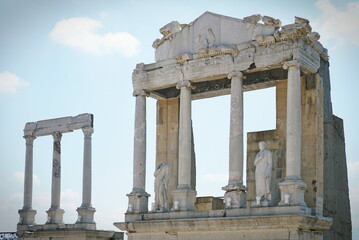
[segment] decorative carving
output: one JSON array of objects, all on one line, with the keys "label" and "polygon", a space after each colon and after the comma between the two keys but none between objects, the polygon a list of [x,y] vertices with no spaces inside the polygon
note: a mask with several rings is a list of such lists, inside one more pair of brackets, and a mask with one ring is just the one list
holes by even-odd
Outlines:
[{"label": "decorative carving", "polygon": [[267,16],[263,16],[262,20],[266,26],[267,25],[274,26],[274,27],[279,28],[281,27],[281,21],[279,19],[275,19],[271,17]]},{"label": "decorative carving", "polygon": [[245,79],[245,77],[242,72],[232,72],[228,74],[228,79],[232,79],[233,77],[237,77],[243,79]]},{"label": "decorative carving", "polygon": [[167,162],[162,162],[157,168],[154,174],[155,180],[154,188],[155,194],[155,206],[154,210],[167,211],[169,207],[168,202],[168,198],[167,194],[168,190],[169,174],[169,166]]},{"label": "decorative carving", "polygon": [[190,54],[186,53],[188,54],[184,54],[174,57],[177,63],[183,65],[186,61],[191,60],[193,59],[192,54]]},{"label": "decorative carving", "polygon": [[211,28],[209,27],[202,29],[198,36],[194,41],[195,41],[195,43],[199,44],[202,48],[206,48],[213,47],[216,40],[215,36]]},{"label": "decorative carving", "polygon": [[231,54],[233,57],[237,55],[238,54],[238,50],[235,48],[224,46],[218,46],[220,47],[210,48],[205,48],[199,49],[196,57],[198,58],[196,59],[207,58],[208,58],[220,55]]},{"label": "decorative carving", "polygon": [[290,61],[288,61],[283,64],[283,68],[285,69],[289,69],[291,67],[295,67],[300,68],[301,64],[298,62],[300,61],[294,60]]},{"label": "decorative carving", "polygon": [[256,40],[260,46],[267,46],[272,44],[275,43],[275,38],[272,36],[256,36]]},{"label": "decorative carving", "polygon": [[160,39],[156,39],[153,43],[152,47],[155,48],[156,48],[159,46],[168,39],[172,39],[174,35],[182,29],[182,25],[180,24],[176,21],[172,21],[160,29],[160,32],[163,36],[164,37]]},{"label": "decorative carving", "polygon": [[[254,161],[254,166],[256,167],[255,172],[256,197],[260,200],[263,198],[264,201],[269,202],[270,202],[271,198],[271,193],[270,186],[271,182],[272,162],[272,153],[268,150],[265,147],[265,142],[261,141],[260,143],[259,141],[259,147],[260,151],[257,154]],[[256,201],[256,205],[258,205],[257,203]]]},{"label": "decorative carving", "polygon": [[255,14],[247,17],[244,17],[243,22],[254,24],[257,24],[262,18],[263,17],[259,14]]},{"label": "decorative carving", "polygon": [[177,89],[182,89],[180,88],[185,87],[190,88],[192,85],[190,81],[180,81],[176,86]]},{"label": "decorative carving", "polygon": [[89,139],[90,139],[94,131],[94,129],[92,128],[82,128],[82,130],[84,134],[84,138]]},{"label": "decorative carving", "polygon": [[24,136],[24,137],[26,141],[26,145],[33,145],[33,141],[37,138],[34,136]]},{"label": "decorative carving", "polygon": [[139,96],[143,96],[148,97],[149,96],[149,92],[148,92],[144,90],[134,90],[133,93],[134,98],[135,97]]}]

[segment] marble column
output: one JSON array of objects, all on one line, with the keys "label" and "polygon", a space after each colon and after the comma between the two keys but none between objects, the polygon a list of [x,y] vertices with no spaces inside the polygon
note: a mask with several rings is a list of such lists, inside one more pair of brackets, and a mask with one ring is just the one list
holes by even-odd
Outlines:
[{"label": "marble column", "polygon": [[196,191],[193,190],[191,186],[191,173],[192,157],[191,134],[191,83],[188,81],[182,81],[177,84],[177,89],[180,89],[180,100],[179,133],[179,141],[178,174],[178,184],[177,189],[172,192],[174,202],[178,201],[179,210],[187,211],[195,209]]},{"label": "marble column", "polygon": [[84,135],[84,144],[83,167],[83,181],[82,202],[81,207],[77,208],[78,216],[77,224],[78,223],[94,224],[94,216],[95,208],[93,208],[91,203],[92,179],[92,139],[91,137],[94,131],[94,129],[90,127],[82,128]]},{"label": "marble column", "polygon": [[34,225],[36,211],[32,209],[32,203],[33,181],[33,142],[36,137],[34,136],[24,136],[26,143],[25,167],[24,180],[24,190],[23,207],[22,209],[18,211],[20,216],[19,226],[20,225]]},{"label": "marble column", "polygon": [[222,188],[222,189],[226,191],[225,195],[225,199],[231,198],[231,207],[245,207],[246,198],[245,193],[245,187],[243,184],[243,83],[244,77],[241,72],[233,72],[228,75],[229,80],[231,78],[231,97],[230,126],[229,149],[229,178],[228,185]]},{"label": "marble column", "polygon": [[145,191],[146,169],[146,98],[148,95],[145,91],[134,91],[133,95],[136,97],[135,118],[134,141],[133,176],[133,188],[131,193],[127,195],[129,198],[129,208],[128,212],[137,213],[148,212],[148,198],[150,195]]},{"label": "marble column", "polygon": [[59,132],[57,132],[52,135],[54,140],[53,145],[53,157],[52,178],[51,201],[51,206],[49,210],[47,211],[48,215],[48,219],[47,223],[50,224],[62,224],[63,222],[63,216],[64,210],[60,209],[61,187],[61,142],[62,134]]},{"label": "marble column", "polygon": [[[281,200],[279,205],[283,205],[287,204],[292,205],[301,205],[306,206],[304,199],[304,193],[306,188],[306,184],[301,179],[301,106],[301,88],[300,67],[300,63],[296,60],[286,62],[283,66],[283,68],[288,70],[287,93],[287,113],[286,136],[286,176],[284,181],[279,184],[281,191]],[[289,196],[289,202],[285,203],[285,195]]]}]

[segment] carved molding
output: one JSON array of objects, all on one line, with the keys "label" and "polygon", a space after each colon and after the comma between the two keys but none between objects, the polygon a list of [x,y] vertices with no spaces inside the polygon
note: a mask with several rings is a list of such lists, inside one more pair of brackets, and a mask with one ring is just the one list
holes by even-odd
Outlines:
[{"label": "carved molding", "polygon": [[94,131],[94,129],[92,128],[82,128],[82,130],[84,134],[84,138],[89,139],[90,139]]},{"label": "carved molding", "polygon": [[189,81],[183,81],[179,82],[176,86],[177,89],[181,89],[183,87],[191,88],[192,86],[191,82]]},{"label": "carved molding", "polygon": [[134,98],[135,97],[139,96],[143,96],[148,97],[150,95],[149,92],[148,92],[144,90],[134,90],[133,93]]}]

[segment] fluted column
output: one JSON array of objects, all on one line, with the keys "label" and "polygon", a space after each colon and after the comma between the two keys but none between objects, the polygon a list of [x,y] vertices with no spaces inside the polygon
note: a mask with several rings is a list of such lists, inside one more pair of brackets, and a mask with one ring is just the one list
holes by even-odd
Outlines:
[{"label": "fluted column", "polygon": [[47,211],[48,215],[48,219],[47,223],[54,224],[61,224],[63,221],[63,216],[64,210],[60,209],[61,187],[61,142],[62,134],[59,132],[57,132],[52,135],[54,140],[53,145],[53,157],[52,174],[52,178],[51,201],[51,206],[49,210]]},{"label": "fluted column", "polygon": [[194,202],[195,204],[196,192],[191,187],[191,163],[192,159],[191,134],[191,83],[188,81],[182,81],[177,84],[177,89],[180,89],[180,100],[179,133],[179,153],[178,162],[178,184],[177,189],[172,192],[173,196],[174,202],[178,202],[179,210],[186,210],[186,211],[195,209]]},{"label": "fluted column", "polygon": [[33,182],[33,142],[36,137],[34,136],[24,136],[26,143],[25,167],[24,180],[24,190],[23,207],[19,212],[20,218],[19,225],[34,225],[36,211],[32,209],[32,204]]},{"label": "fluted column", "polygon": [[231,198],[231,207],[245,207],[245,188],[243,184],[243,83],[244,77],[241,72],[233,72],[228,75],[229,80],[231,78],[231,97],[230,126],[229,149],[229,178],[228,185],[222,188],[222,189],[226,191],[225,198]]},{"label": "fluted column", "polygon": [[306,188],[306,184],[301,179],[301,88],[300,67],[300,63],[296,60],[286,62],[283,66],[283,68],[288,70],[287,93],[287,113],[286,136],[286,176],[285,180],[279,184],[281,191],[281,201],[278,205],[285,205],[285,195],[290,196],[288,205],[306,205],[304,201],[304,192]]},{"label": "fluted column", "polygon": [[94,129],[90,127],[82,128],[84,135],[84,144],[83,167],[83,181],[82,202],[81,207],[77,208],[78,215],[78,219],[77,223],[94,223],[94,216],[95,208],[93,208],[91,203],[92,181],[92,136]]},{"label": "fluted column", "polygon": [[127,195],[129,198],[129,208],[128,212],[139,213],[148,211],[148,198],[150,195],[146,192],[145,188],[146,172],[146,98],[149,94],[142,90],[140,91],[135,90],[133,94],[136,98],[135,115],[134,143],[133,166],[133,188],[131,193]]}]

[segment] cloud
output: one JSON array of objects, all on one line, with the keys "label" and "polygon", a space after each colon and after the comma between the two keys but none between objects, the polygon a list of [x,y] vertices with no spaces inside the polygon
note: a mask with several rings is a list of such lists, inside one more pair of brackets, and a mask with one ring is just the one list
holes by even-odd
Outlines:
[{"label": "cloud", "polygon": [[347,3],[346,8],[342,10],[338,9],[332,4],[330,0],[318,0],[316,3],[317,8],[322,12],[318,20],[313,23],[313,27],[320,33],[323,39],[334,40],[336,45],[340,46],[349,43],[354,45],[359,46],[359,30],[358,26],[359,18],[359,2],[351,2]]},{"label": "cloud", "polygon": [[99,15],[101,17],[107,17],[109,14],[105,11],[101,11]]},{"label": "cloud", "polygon": [[[23,183],[24,181],[24,172],[14,172],[13,175],[13,179],[19,182]],[[40,181],[39,177],[35,174],[33,174],[33,183],[36,185],[40,185]]]},{"label": "cloud", "polygon": [[10,72],[6,71],[2,73],[0,73],[0,93],[8,93],[8,92],[12,93],[16,92],[17,88],[23,86],[28,86],[29,84],[29,83],[20,78],[16,75]]},{"label": "cloud", "polygon": [[128,57],[137,55],[139,53],[140,43],[138,39],[126,32],[109,32],[102,35],[97,33],[96,30],[102,27],[102,23],[87,17],[78,17],[76,18],[70,18],[57,22],[50,34],[51,39],[55,42],[60,44],[84,51],[85,52],[93,54],[102,55],[117,53]]}]

